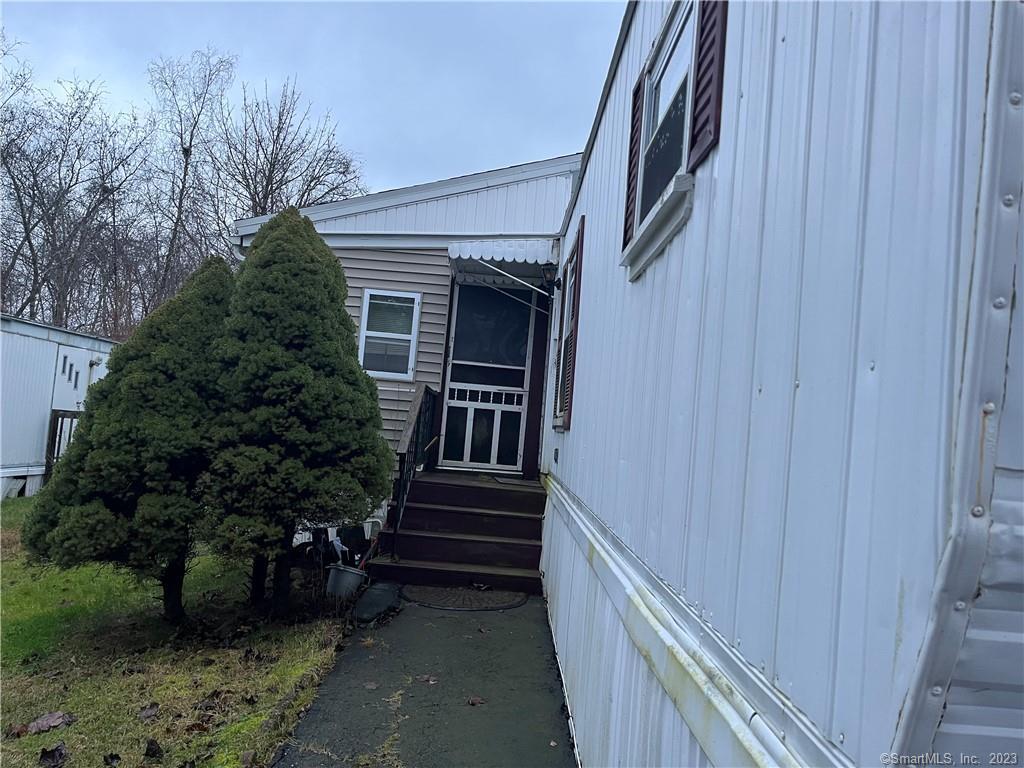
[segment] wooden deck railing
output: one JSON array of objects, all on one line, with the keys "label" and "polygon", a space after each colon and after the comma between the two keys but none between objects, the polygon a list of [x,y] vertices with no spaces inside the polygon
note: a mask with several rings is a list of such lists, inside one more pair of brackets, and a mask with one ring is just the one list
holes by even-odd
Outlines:
[{"label": "wooden deck railing", "polygon": [[434,434],[435,415],[438,404],[438,392],[424,384],[418,384],[408,412],[404,429],[397,448],[398,462],[398,475],[395,482],[394,505],[392,516],[393,531],[391,556],[393,560],[399,559],[399,543],[401,523],[412,482],[418,469],[436,466],[439,446],[439,435]]}]

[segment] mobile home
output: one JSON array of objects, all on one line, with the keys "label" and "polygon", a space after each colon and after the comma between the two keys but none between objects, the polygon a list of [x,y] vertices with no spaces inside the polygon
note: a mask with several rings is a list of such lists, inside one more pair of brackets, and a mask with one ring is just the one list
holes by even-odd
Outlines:
[{"label": "mobile home", "polygon": [[[580,761],[589,766],[953,764],[1010,764],[1024,756],[1024,347],[1019,295],[1024,171],[1024,8],[1021,3],[730,3],[628,3],[584,153],[371,196],[306,210],[346,268],[363,365],[378,378],[386,432],[400,457],[394,504],[372,572],[384,578],[452,584],[484,583],[545,592]],[[239,224],[243,248],[262,221]]]},{"label": "mobile home", "polygon": [[541,565],[555,639],[583,765],[877,765],[932,759],[989,763],[1024,760],[1024,458],[1022,454],[1021,195],[1024,172],[1024,5],[1017,3],[684,3],[629,4],[561,233],[561,285],[552,316],[543,465],[548,491]]},{"label": "mobile home", "polygon": [[[538,482],[549,318],[560,226],[581,158],[576,154],[373,194],[302,210],[340,259],[348,284],[347,308],[357,325],[360,361],[377,382],[385,436],[397,453],[395,490],[382,543],[386,555],[369,564],[374,575],[408,581],[463,583],[487,582],[539,591],[540,519],[544,494]],[[266,217],[236,222],[239,249],[244,252]],[[502,487],[481,488],[481,477],[499,477]],[[503,501],[515,509],[496,512],[479,508]],[[414,487],[417,466],[456,474],[419,473]],[[523,503],[532,510],[527,517],[516,511]],[[403,558],[397,559],[400,528]]]},{"label": "mobile home", "polygon": [[71,437],[89,385],[105,375],[108,358],[115,343],[111,340],[4,315],[0,320],[0,472],[3,496],[19,494],[33,495],[40,487],[48,467],[59,456]]}]

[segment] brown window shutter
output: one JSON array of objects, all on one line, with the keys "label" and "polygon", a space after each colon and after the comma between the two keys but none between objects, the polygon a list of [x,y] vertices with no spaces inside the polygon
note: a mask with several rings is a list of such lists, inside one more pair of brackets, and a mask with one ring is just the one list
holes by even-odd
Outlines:
[{"label": "brown window shutter", "polygon": [[691,137],[687,171],[692,173],[703,161],[719,141],[721,119],[727,12],[727,0],[700,0],[698,7],[696,38],[696,55],[694,73],[693,105],[691,111]]},{"label": "brown window shutter", "polygon": [[565,430],[570,427],[574,390],[574,380],[578,335],[583,253],[585,217],[581,216],[579,222],[576,240],[573,250],[574,255],[575,283],[571,322],[571,326],[568,330],[564,354],[565,401],[563,421],[562,425]]},{"label": "brown window shutter", "polygon": [[565,303],[564,278],[559,317],[559,328],[558,341],[555,353],[555,387],[553,407],[553,416],[556,420],[563,409],[564,398],[562,354],[564,348],[565,334]]},{"label": "brown window shutter", "polygon": [[633,90],[632,97],[631,116],[626,179],[626,191],[624,225],[623,242],[624,249],[634,235],[639,174],[645,79],[645,73],[642,72]]}]

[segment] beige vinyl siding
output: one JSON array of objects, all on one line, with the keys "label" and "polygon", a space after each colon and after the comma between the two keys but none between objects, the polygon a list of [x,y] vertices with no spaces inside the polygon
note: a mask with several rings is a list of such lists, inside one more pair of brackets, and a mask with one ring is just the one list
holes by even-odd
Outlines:
[{"label": "beige vinyl siding", "polygon": [[383,423],[383,432],[392,447],[397,447],[417,383],[425,383],[439,392],[442,380],[451,276],[447,251],[405,251],[335,250],[343,265],[349,289],[346,307],[358,327],[361,321],[364,292],[366,288],[421,293],[421,299],[414,382],[377,379]]}]

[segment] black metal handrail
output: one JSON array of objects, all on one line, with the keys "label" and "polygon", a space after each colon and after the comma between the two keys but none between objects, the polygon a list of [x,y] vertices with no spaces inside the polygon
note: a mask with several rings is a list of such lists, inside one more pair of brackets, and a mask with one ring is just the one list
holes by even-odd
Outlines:
[{"label": "black metal handrail", "polygon": [[418,384],[408,412],[405,426],[397,448],[398,462],[398,474],[395,482],[394,505],[392,520],[393,531],[391,555],[393,560],[399,560],[399,539],[401,524],[412,482],[418,469],[434,467],[436,463],[439,435],[434,435],[434,427],[438,393],[425,384]]}]

